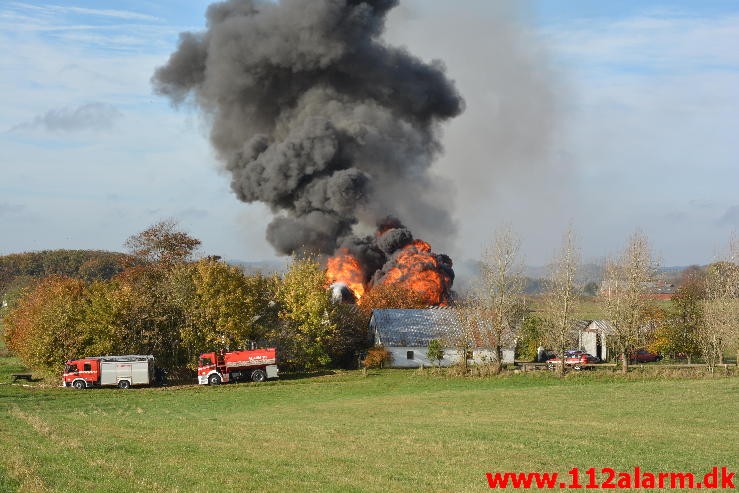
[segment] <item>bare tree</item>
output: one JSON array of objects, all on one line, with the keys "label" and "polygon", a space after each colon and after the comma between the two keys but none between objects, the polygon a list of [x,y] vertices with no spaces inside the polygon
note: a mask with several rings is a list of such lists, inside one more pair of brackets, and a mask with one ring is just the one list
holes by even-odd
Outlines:
[{"label": "bare tree", "polygon": [[476,290],[460,307],[460,322],[464,327],[464,333],[472,335],[477,345],[491,351],[493,355],[494,372],[498,374],[502,370],[503,347],[514,345],[516,330],[523,313],[523,302],[522,295],[524,283],[521,264],[519,260],[520,241],[513,233],[509,227],[497,234],[492,245],[484,252],[481,264],[481,278]]},{"label": "bare tree", "polygon": [[572,338],[573,319],[579,300],[579,294],[576,282],[576,277],[580,262],[580,254],[575,244],[575,236],[571,227],[565,235],[561,249],[552,263],[547,284],[547,292],[545,296],[545,340],[550,347],[556,348],[561,360],[558,370],[561,377],[565,375],[565,351]]},{"label": "bare tree", "polygon": [[705,299],[703,303],[703,322],[698,330],[698,339],[702,354],[711,371],[716,364],[721,362],[724,351],[732,347],[737,348],[737,364],[739,364],[739,241],[736,237],[732,237],[729,243],[729,251],[727,256],[721,260],[710,265],[707,271],[705,281]]},{"label": "bare tree", "polygon": [[614,329],[614,345],[621,357],[623,373],[628,372],[628,357],[640,337],[640,333],[646,325],[648,316],[647,309],[650,304],[647,294],[656,281],[657,261],[653,259],[647,237],[639,231],[630,236],[628,244],[619,257],[614,260],[607,261],[601,292],[610,321]]},{"label": "bare tree", "polygon": [[476,345],[478,339],[475,335],[478,331],[477,317],[476,312],[472,307],[468,300],[458,303],[455,310],[457,317],[458,325],[450,328],[444,338],[445,344],[449,347],[454,348],[458,355],[460,364],[461,362],[466,373],[468,366],[468,361]]}]

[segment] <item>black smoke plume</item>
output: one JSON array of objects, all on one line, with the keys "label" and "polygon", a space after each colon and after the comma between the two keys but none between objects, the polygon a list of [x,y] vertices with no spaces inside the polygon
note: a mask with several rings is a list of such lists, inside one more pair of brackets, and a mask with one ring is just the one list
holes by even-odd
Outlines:
[{"label": "black smoke plume", "polygon": [[[232,177],[232,189],[242,201],[268,203],[275,215],[267,231],[267,239],[278,252],[287,254],[303,250],[331,254],[340,244],[350,244],[356,251],[365,240],[352,237],[352,229],[357,223],[370,224],[389,214],[401,215],[407,221],[432,222],[440,231],[451,231],[450,215],[433,196],[439,190],[427,170],[440,149],[439,124],[463,111],[463,101],[439,61],[426,64],[402,48],[389,46],[381,39],[388,11],[397,5],[397,0],[232,0],[213,4],[207,10],[207,26],[203,32],[181,34],[179,45],[166,64],[156,70],[152,80],[156,92],[170,98],[174,103],[193,102],[212,123],[210,139]],[[378,264],[383,252],[366,251],[361,254]]]}]

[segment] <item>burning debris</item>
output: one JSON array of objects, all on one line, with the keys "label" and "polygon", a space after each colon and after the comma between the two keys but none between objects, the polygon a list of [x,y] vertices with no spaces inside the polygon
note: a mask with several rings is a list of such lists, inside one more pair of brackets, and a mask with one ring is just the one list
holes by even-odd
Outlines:
[{"label": "burning debris", "polygon": [[358,259],[351,255],[347,248],[340,248],[336,254],[327,260],[327,280],[329,284],[335,285],[337,284],[350,289],[354,296],[359,300],[364,293],[366,281],[364,271]]},{"label": "burning debris", "polygon": [[313,252],[329,256],[328,281],[345,283],[358,299],[371,285],[398,282],[428,295],[430,304],[443,303],[448,297],[453,277],[450,257],[432,253],[428,244],[417,240],[396,220],[382,221],[375,237],[356,237],[355,226],[368,226],[391,214],[416,224],[433,225],[438,232],[452,233],[452,223],[439,186],[427,170],[440,151],[439,124],[463,111],[463,102],[439,61],[426,64],[403,49],[387,45],[381,38],[388,11],[397,5],[397,0],[297,0],[274,2],[263,0],[230,0],[212,4],[207,11],[207,29],[200,33],[183,33],[177,50],[152,78],[155,90],[176,103],[191,101],[212,121],[211,141],[232,177],[232,189],[241,201],[267,203],[275,215],[267,230],[267,239],[279,253]]}]

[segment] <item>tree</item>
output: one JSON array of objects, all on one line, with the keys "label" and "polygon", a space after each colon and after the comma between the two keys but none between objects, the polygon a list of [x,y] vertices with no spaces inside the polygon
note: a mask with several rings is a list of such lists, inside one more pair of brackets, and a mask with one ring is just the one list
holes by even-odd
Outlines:
[{"label": "tree", "polygon": [[580,261],[579,253],[574,242],[574,234],[571,228],[566,234],[560,252],[554,260],[552,264],[547,285],[545,312],[545,340],[552,348],[556,348],[562,362],[558,368],[559,375],[564,377],[566,370],[564,360],[565,351],[570,343],[575,312],[577,307],[579,294],[576,285],[576,277]]},{"label": "tree", "polygon": [[516,346],[516,359],[525,360],[536,361],[538,354],[538,348],[544,344],[546,336],[545,320],[536,315],[528,314],[523,320],[518,334],[518,338]]},{"label": "tree", "polygon": [[722,260],[712,264],[708,267],[705,280],[705,299],[703,303],[704,322],[698,332],[698,338],[701,351],[708,366],[712,371],[716,364],[722,361],[723,353],[733,346],[737,351],[737,361],[739,365],[739,240],[733,236],[729,243],[728,255]]},{"label": "tree", "polygon": [[690,364],[691,360],[700,354],[700,348],[698,340],[698,334],[704,323],[703,310],[703,302],[705,298],[705,276],[701,270],[691,269],[685,272],[671,301],[670,309],[664,324],[656,330],[653,341],[649,346],[650,350],[657,353],[669,354],[674,357],[678,355],[684,355]]},{"label": "tree", "polygon": [[60,370],[65,360],[78,356],[84,348],[84,334],[78,327],[84,318],[85,296],[85,285],[84,281],[57,276],[52,276],[41,281],[16,302],[4,315],[3,322],[8,348],[18,355],[26,364],[44,373],[50,374]]},{"label": "tree", "polygon": [[371,348],[367,351],[365,359],[362,361],[362,365],[366,368],[381,368],[387,362],[391,360],[392,354],[385,348],[381,346],[376,346]]},{"label": "tree", "polygon": [[181,339],[192,361],[196,355],[206,350],[247,348],[250,341],[264,341],[267,333],[276,323],[276,297],[277,279],[260,275],[245,276],[241,269],[211,258],[206,258],[192,264],[185,264],[178,269],[185,278],[177,281],[178,275],[172,276],[171,289],[182,302],[185,307],[187,320],[181,331]]},{"label": "tree", "polygon": [[116,352],[124,354],[155,354],[161,366],[172,367],[181,367],[188,363],[187,355],[182,352],[181,329],[186,323],[186,307],[177,298],[173,289],[173,276],[179,272],[175,269],[163,269],[157,264],[129,268],[113,280],[118,285],[113,300],[118,314],[112,335]]},{"label": "tree", "polygon": [[583,288],[583,292],[585,295],[593,297],[597,295],[599,288],[598,284],[594,281],[589,281]]},{"label": "tree", "polygon": [[177,230],[178,224],[173,220],[165,220],[151,226],[145,230],[128,238],[124,244],[132,254],[148,261],[168,265],[185,262],[191,258],[197,248],[201,244],[200,240],[196,239],[181,231]]},{"label": "tree", "polygon": [[277,289],[277,298],[279,305],[279,315],[280,325],[273,334],[279,345],[285,362],[293,367],[311,370],[327,366],[331,361],[328,346],[329,341],[337,336],[340,328],[332,316],[340,304],[333,303],[326,285],[325,271],[314,258],[294,258]]},{"label": "tree", "polygon": [[13,254],[0,256],[0,297],[4,292],[22,285],[29,285],[35,280],[54,275],[82,279],[89,281],[108,279],[121,272],[127,264],[132,265],[136,259],[125,254],[113,252],[88,250],[46,250],[44,251]]},{"label": "tree", "polygon": [[493,243],[484,253],[481,262],[481,278],[479,284],[471,295],[461,303],[458,309],[460,322],[463,327],[464,336],[469,335],[478,345],[491,351],[493,355],[494,372],[498,374],[502,370],[503,348],[514,344],[518,324],[522,320],[524,311],[522,294],[524,285],[524,279],[519,258],[520,241],[509,228],[497,233]]},{"label": "tree", "polygon": [[621,358],[623,373],[628,372],[628,356],[634,350],[647,321],[649,300],[646,296],[656,277],[657,263],[652,257],[648,241],[645,235],[638,232],[631,236],[626,247],[619,257],[607,262],[605,274],[601,288],[601,292],[609,319],[614,329],[614,345]]},{"label": "tree", "polygon": [[454,349],[457,353],[466,373],[468,365],[468,360],[472,358],[475,346],[478,345],[480,339],[479,332],[475,332],[479,327],[478,311],[474,309],[471,303],[467,302],[460,302],[454,309],[459,323],[457,326],[451,327],[447,331],[443,340],[445,345]]},{"label": "tree", "polygon": [[433,339],[428,342],[427,349],[427,358],[431,361],[437,361],[437,366],[440,367],[444,356],[444,351],[441,340],[437,339]]}]

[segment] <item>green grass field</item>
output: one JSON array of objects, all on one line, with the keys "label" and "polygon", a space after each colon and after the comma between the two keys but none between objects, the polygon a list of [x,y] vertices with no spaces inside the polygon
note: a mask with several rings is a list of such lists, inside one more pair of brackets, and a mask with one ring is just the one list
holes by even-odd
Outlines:
[{"label": "green grass field", "polygon": [[[574,314],[572,315],[574,319],[583,320],[590,320],[607,319],[608,315],[604,303],[592,297],[583,297],[577,303]],[[529,297],[530,308],[535,312],[542,312],[544,308],[542,297]],[[671,306],[671,301],[661,300],[654,300],[654,305],[668,312]]]},{"label": "green grass field", "polygon": [[[376,491],[487,491],[486,471],[565,471],[575,466],[600,468],[703,471],[715,465],[737,468],[739,377],[669,380],[618,377],[602,373],[574,374],[562,381],[544,372],[485,379],[453,378],[414,371],[387,370],[368,373],[352,372],[272,383],[231,385],[214,388],[190,386],[155,389],[100,389],[79,391],[49,387],[0,386],[0,441],[6,450],[0,456],[0,491],[213,491]],[[0,383],[9,382],[9,374],[19,368],[16,360],[5,358],[0,361]]]}]

